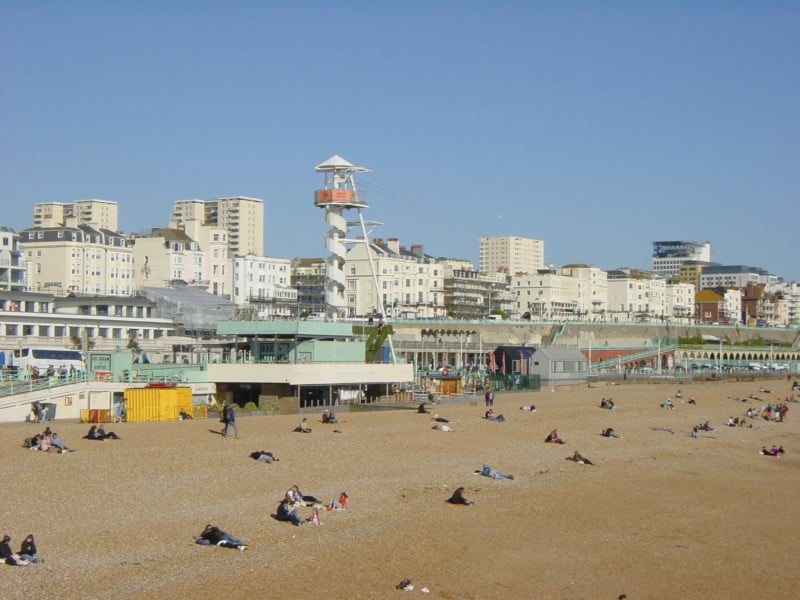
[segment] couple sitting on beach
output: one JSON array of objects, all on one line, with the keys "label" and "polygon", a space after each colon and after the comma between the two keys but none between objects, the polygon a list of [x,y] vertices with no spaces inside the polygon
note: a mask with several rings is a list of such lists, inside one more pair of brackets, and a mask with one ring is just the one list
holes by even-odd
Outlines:
[{"label": "couple sitting on beach", "polygon": [[609,398],[608,399],[604,398],[601,398],[600,408],[612,410],[615,410],[615,405],[613,401],[613,399]]},{"label": "couple sitting on beach", "polygon": [[331,411],[327,409],[323,411],[322,418],[322,423],[327,424],[338,424],[339,422],[335,414]]},{"label": "couple sitting on beach", "polygon": [[118,440],[122,438],[112,431],[108,432],[105,431],[102,425],[92,425],[89,430],[84,439],[87,439],[97,441],[103,441],[106,439],[111,439]]},{"label": "couple sitting on beach", "polygon": [[547,435],[544,441],[548,443],[564,444],[565,442],[559,435],[556,429],[554,429]]}]

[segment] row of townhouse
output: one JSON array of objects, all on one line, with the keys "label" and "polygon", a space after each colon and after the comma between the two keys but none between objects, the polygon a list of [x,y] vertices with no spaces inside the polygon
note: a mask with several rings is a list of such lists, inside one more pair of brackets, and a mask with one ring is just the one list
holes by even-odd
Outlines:
[{"label": "row of townhouse", "polygon": [[424,253],[422,245],[402,246],[397,238],[355,244],[346,256],[346,304],[348,317],[363,317],[380,312],[381,304],[386,314],[399,318],[424,319],[444,316],[467,319],[481,318],[493,313],[503,314],[511,318],[550,320],[580,319],[626,322],[645,319],[692,320],[694,313],[694,286],[683,282],[673,283],[654,273],[625,269],[607,272],[597,267],[585,265],[569,265],[559,268],[539,269],[532,273],[508,274],[502,269],[494,273],[475,271],[469,262],[455,259],[435,258]]},{"label": "row of townhouse", "polygon": [[[362,317],[382,312],[397,318],[424,319],[445,317],[476,319],[494,312],[511,317],[550,320],[574,319],[625,322],[651,319],[733,324],[755,321],[771,324],[796,324],[800,316],[797,284],[787,286],[771,279],[768,284],[753,284],[756,275],[737,267],[727,283],[744,286],[706,288],[696,298],[694,285],[676,278],[669,280],[653,272],[625,269],[606,271],[590,265],[568,265],[509,275],[502,269],[494,273],[477,272],[468,261],[429,256],[420,244],[405,248],[397,238],[354,244],[346,255],[346,317]],[[28,291],[57,294],[132,296],[141,287],[167,287],[182,281],[240,305],[253,307],[260,315],[284,317],[324,312],[324,259],[289,259],[255,256],[229,256],[226,229],[188,224],[188,228],[154,228],[147,234],[125,235],[70,222],[67,227],[34,227],[19,234],[19,253],[23,260],[12,270],[17,283],[4,289],[21,289],[19,271],[26,271]],[[6,252],[8,263],[14,262],[14,252]]]},{"label": "row of townhouse", "polygon": [[205,242],[201,243],[194,239],[183,229],[154,227],[149,233],[126,236],[107,230],[98,230],[86,225],[71,226],[27,229],[20,233],[19,246],[27,276],[27,289],[36,292],[59,294],[133,296],[141,287],[164,287],[186,284],[203,289],[215,296],[226,298],[239,305],[254,304],[261,306],[270,314],[288,314],[296,302],[297,294],[290,284],[291,260],[259,256],[229,256],[225,231],[203,228],[195,234]]},{"label": "row of townhouse", "polygon": [[[757,285],[776,286],[783,282],[759,268],[710,264],[710,244],[702,245],[703,252],[690,253],[670,268],[677,273],[669,278],[663,273],[622,269],[607,271],[587,265],[544,267],[544,241],[506,237],[479,239],[481,267],[477,272],[469,261],[426,256],[421,245],[404,248],[396,237],[351,245],[346,255],[345,317],[361,317],[381,312],[402,318],[480,318],[495,312],[515,318],[627,321],[652,319],[746,322],[752,317],[774,324],[797,324],[800,319],[797,285],[774,292],[766,288],[762,298],[748,303],[740,290]],[[263,202],[252,197],[175,201],[168,226],[126,236],[118,231],[117,203],[100,200],[36,204],[33,227],[17,235],[3,228],[0,249],[0,289],[27,290],[58,295],[132,296],[143,287],[193,286],[269,317],[325,313],[325,259],[287,259],[263,257]],[[659,242],[660,255],[671,257],[690,242]],[[695,289],[723,289],[722,302],[711,293],[695,299]]]}]

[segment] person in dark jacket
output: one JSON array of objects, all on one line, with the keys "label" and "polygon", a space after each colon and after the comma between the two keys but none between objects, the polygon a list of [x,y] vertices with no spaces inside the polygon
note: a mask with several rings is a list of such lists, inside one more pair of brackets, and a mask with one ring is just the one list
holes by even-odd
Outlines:
[{"label": "person in dark jacket", "polygon": [[7,564],[17,566],[26,566],[30,563],[17,554],[12,551],[10,543],[12,538],[7,534],[5,534],[0,543],[0,558]]},{"label": "person in dark jacket", "polygon": [[232,404],[226,406],[224,418],[225,426],[222,433],[223,437],[227,438],[228,436],[229,429],[232,428],[236,439],[240,438],[238,437],[238,430],[236,424],[236,416],[234,408]]},{"label": "person in dark jacket", "polygon": [[304,522],[299,513],[297,507],[290,503],[289,498],[285,498],[280,501],[277,509],[275,518],[280,521],[286,521],[290,522],[296,526],[301,526]]},{"label": "person in dark jacket", "polygon": [[258,450],[250,453],[250,457],[256,460],[271,463],[279,460],[273,453],[268,451],[262,450]]},{"label": "person in dark jacket", "polygon": [[97,429],[97,435],[103,439],[113,439],[118,440],[122,438],[112,431],[108,432],[105,431],[103,426],[101,424]]},{"label": "person in dark jacket", "polygon": [[103,441],[105,437],[98,435],[97,429],[98,429],[97,425],[92,425],[87,433],[83,438],[96,441]]},{"label": "person in dark jacket", "polygon": [[33,534],[29,534],[23,541],[19,553],[20,558],[31,563],[41,563],[45,560],[37,557],[37,551]]},{"label": "person in dark jacket", "polygon": [[449,503],[457,505],[471,505],[475,502],[470,501],[465,498],[463,494],[465,489],[464,487],[458,487],[453,493],[450,498],[445,501]]},{"label": "person in dark jacket", "polygon": [[209,523],[204,529],[199,536],[195,536],[196,543],[207,545],[215,545],[230,548],[235,548],[241,551],[246,550],[247,546],[245,542]]}]

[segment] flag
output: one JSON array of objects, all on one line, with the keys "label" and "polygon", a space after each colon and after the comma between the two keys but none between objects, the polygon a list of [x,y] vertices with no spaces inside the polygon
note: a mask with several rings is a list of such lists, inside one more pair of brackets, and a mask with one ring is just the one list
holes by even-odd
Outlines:
[{"label": "flag", "polygon": [[506,360],[505,351],[502,351],[502,355],[501,356],[502,360],[501,369],[502,374],[505,375],[506,373]]},{"label": "flag", "polygon": [[524,353],[521,349],[520,352],[520,368],[519,370],[521,375],[525,375],[526,374],[526,370],[525,357]]},{"label": "flag", "polygon": [[493,375],[496,373],[496,358],[494,352],[489,352],[488,354],[489,360],[489,364],[491,371]]}]

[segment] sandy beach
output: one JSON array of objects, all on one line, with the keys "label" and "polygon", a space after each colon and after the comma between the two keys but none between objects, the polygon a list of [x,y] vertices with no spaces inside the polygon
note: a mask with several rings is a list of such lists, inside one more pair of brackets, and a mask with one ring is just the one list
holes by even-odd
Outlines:
[{"label": "sandy beach", "polygon": [[[22,441],[44,427],[27,423],[0,425],[2,530],[10,534],[15,551],[26,534],[34,533],[44,564],[0,568],[0,590],[4,598],[56,597],[61,598],[300,598],[592,599],[693,598],[796,598],[798,577],[792,562],[800,545],[800,486],[799,405],[791,403],[786,423],[749,420],[753,427],[725,427],[728,418],[791,395],[788,381],[770,381],[771,394],[758,393],[759,383],[699,383],[681,386],[684,399],[675,399],[675,384],[636,384],[497,395],[494,411],[506,415],[504,424],[483,420],[484,403],[445,403],[431,409],[452,420],[453,433],[433,431],[431,416],[409,410],[339,413],[341,425],[322,425],[319,414],[308,414],[312,434],[292,433],[299,416],[239,417],[239,440],[221,438],[217,420],[110,424],[123,439],[94,442],[81,439],[89,426],[60,420],[50,425],[77,452],[57,455],[22,449]],[[323,525],[296,527],[270,517],[291,484],[327,502],[344,490],[351,496],[347,511],[322,512]],[[211,522],[250,543],[246,552],[195,544],[191,538]],[[516,478],[492,480],[472,473],[485,463]],[[474,506],[451,506],[444,501],[460,485]],[[256,449],[270,450],[281,460],[269,465],[248,457]],[[783,444],[787,453],[779,458],[761,456],[760,448]],[[717,429],[690,438],[692,426],[707,420]],[[577,450],[596,464],[588,467],[564,459]],[[567,444],[544,444],[544,437],[556,427]],[[598,408],[601,397],[613,397],[617,410]],[[403,578],[411,579],[411,593],[394,589]],[[598,434],[612,426],[622,439],[608,439]],[[731,398],[757,394],[763,401],[738,402]],[[673,411],[658,406],[668,396],[676,403]],[[536,413],[518,409],[533,402]]]}]

